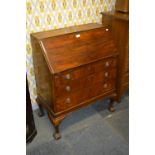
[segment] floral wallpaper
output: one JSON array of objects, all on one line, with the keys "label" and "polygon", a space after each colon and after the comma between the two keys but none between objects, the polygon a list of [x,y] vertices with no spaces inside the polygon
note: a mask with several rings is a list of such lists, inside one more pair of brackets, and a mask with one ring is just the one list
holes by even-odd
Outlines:
[{"label": "floral wallpaper", "polygon": [[51,29],[56,29],[75,25],[79,25],[88,23],[92,23],[96,22],[101,23],[101,19],[102,17],[100,13],[100,12],[105,11],[109,11],[114,8],[115,2],[115,0],[27,0],[26,3],[26,31],[27,29],[26,38],[26,64],[29,87],[32,104],[33,105],[37,102],[35,101],[36,97],[36,92],[35,79],[33,65],[32,52],[30,40],[30,33],[35,32],[41,31],[45,31]]}]

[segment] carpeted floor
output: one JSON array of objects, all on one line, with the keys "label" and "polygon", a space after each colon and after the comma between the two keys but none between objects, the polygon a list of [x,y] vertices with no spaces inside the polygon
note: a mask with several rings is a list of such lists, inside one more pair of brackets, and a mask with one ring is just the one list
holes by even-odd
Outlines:
[{"label": "carpeted floor", "polygon": [[48,119],[47,115],[43,117],[39,118],[34,111],[35,122],[37,130],[37,135],[31,143],[27,144],[26,150],[28,155],[128,155],[129,153],[129,129],[128,131],[129,125],[129,98],[127,93],[123,98],[120,104],[115,104],[116,112],[111,113],[107,110],[108,100],[103,100],[99,101],[94,104],[77,111],[68,116],[62,123],[60,127],[61,135],[62,133],[62,137],[59,141],[54,140],[53,135],[52,137],[53,132],[53,128],[51,124]]}]

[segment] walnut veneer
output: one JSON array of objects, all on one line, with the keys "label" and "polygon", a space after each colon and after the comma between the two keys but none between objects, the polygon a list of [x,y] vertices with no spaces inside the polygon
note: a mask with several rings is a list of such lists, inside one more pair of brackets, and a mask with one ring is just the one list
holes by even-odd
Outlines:
[{"label": "walnut veneer", "polygon": [[118,63],[118,52],[113,41],[110,27],[97,24],[87,24],[85,25],[75,26],[61,29],[35,33],[31,34],[31,39],[33,51],[33,58],[37,90],[37,101],[41,109],[41,105],[47,109],[49,118],[54,126],[55,130],[54,136],[57,140],[60,138],[59,125],[66,115],[73,111],[92,103],[97,100],[103,98],[110,98],[109,110],[113,111],[113,102],[117,95],[117,85]]}]

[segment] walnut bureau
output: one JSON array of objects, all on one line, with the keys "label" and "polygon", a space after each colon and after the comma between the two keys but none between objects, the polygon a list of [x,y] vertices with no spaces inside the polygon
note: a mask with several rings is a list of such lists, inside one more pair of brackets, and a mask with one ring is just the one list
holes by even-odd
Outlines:
[{"label": "walnut bureau", "polygon": [[103,98],[110,98],[109,110],[113,111],[113,103],[117,95],[117,88],[118,56],[118,52],[111,35],[111,29],[100,24],[92,23],[93,24],[88,24],[77,26],[42,32],[32,33],[31,35],[31,39],[33,54],[33,60],[37,91],[37,98],[36,100],[39,106],[40,110],[40,115],[44,115],[43,114],[42,106],[47,110],[49,118],[51,122],[55,128],[54,138],[58,139],[61,137],[59,129],[60,122],[66,117],[66,115],[75,110],[79,109],[96,101]]}]

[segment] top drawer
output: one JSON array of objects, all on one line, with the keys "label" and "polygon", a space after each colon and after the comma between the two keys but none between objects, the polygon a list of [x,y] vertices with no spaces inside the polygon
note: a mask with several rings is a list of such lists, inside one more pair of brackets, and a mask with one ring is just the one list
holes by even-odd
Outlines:
[{"label": "top drawer", "polygon": [[91,42],[91,40],[95,40],[100,38],[109,39],[110,35],[109,36],[109,31],[110,31],[109,27],[102,27],[104,28],[99,28],[91,30],[84,31],[72,33],[70,34],[64,35],[48,38],[43,40],[44,44],[44,47],[46,47],[46,49],[59,48],[63,46],[72,45],[74,46],[78,44],[82,44],[87,42]]},{"label": "top drawer", "polygon": [[95,73],[108,70],[116,67],[117,63],[117,58],[113,57],[109,58],[106,58],[108,59],[98,61],[93,63],[88,64],[74,69],[65,71],[61,73],[55,75],[54,79],[55,81],[55,85],[58,86],[66,84],[70,81],[72,81],[78,79],[83,78]]}]

